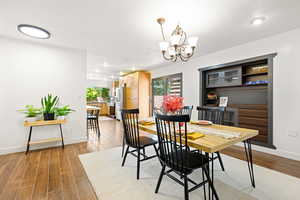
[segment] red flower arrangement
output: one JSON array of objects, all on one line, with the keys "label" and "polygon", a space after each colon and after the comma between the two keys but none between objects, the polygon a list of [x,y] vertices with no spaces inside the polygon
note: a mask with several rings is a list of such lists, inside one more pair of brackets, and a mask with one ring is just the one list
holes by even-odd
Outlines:
[{"label": "red flower arrangement", "polygon": [[162,105],[165,111],[167,112],[171,112],[173,113],[181,109],[182,109],[183,105],[183,98],[178,96],[164,96],[163,101],[163,105]]}]

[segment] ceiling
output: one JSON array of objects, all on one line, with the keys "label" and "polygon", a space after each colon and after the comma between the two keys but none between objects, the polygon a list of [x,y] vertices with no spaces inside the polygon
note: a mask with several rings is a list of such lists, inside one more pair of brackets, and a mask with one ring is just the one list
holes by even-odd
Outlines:
[{"label": "ceiling", "polygon": [[[158,17],[166,18],[165,30],[167,34],[173,30],[178,22],[188,34],[199,37],[198,48],[195,57],[241,44],[300,27],[300,0],[294,0],[202,0],[74,0],[28,0],[24,1],[16,0],[0,0],[0,35],[48,44],[87,50],[87,66],[89,79],[109,79],[111,75],[117,76],[120,71],[138,69],[149,69],[167,63],[161,57],[158,44],[161,40],[160,28],[156,21]],[[16,30],[16,26],[23,23],[40,26],[51,32],[52,36],[50,40],[42,40],[32,39],[20,34]],[[251,26],[250,21],[257,16],[267,16],[266,22],[260,26]]]}]

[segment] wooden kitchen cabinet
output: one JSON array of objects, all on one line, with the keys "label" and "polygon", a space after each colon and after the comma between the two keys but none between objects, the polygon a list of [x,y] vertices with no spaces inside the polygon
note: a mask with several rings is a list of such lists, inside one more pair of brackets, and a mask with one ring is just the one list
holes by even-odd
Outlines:
[{"label": "wooden kitchen cabinet", "polygon": [[140,71],[136,71],[138,72],[131,73],[126,75],[122,77],[121,84],[125,89],[125,95],[124,108],[127,109],[139,109],[140,111],[140,115],[139,113],[140,118],[143,117],[149,117],[150,115],[150,94],[151,78],[151,74],[148,72]]}]

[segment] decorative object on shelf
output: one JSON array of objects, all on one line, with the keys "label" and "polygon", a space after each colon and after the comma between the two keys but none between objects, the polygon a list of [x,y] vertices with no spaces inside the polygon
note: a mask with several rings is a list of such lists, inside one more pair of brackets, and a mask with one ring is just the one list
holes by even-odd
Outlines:
[{"label": "decorative object on shelf", "polygon": [[163,40],[160,44],[160,48],[162,52],[163,58],[169,61],[176,62],[179,57],[183,62],[184,62],[188,61],[194,54],[198,39],[197,37],[188,37],[187,35],[179,25],[177,25],[175,29],[172,33],[170,38],[170,42],[166,41],[166,38],[164,34],[163,27],[164,22],[165,24],[165,20],[164,18],[160,18],[156,21],[160,24],[161,28],[161,31],[163,39]]},{"label": "decorative object on shelf", "polygon": [[267,84],[270,82],[266,80],[258,80],[256,81],[249,81],[244,84],[247,85],[256,85]]},{"label": "decorative object on shelf", "polygon": [[249,74],[253,74],[262,73],[267,73],[268,71],[268,66],[263,65],[261,66],[248,67],[246,71],[248,75]]},{"label": "decorative object on shelf", "polygon": [[25,114],[26,116],[25,120],[23,121],[32,122],[37,121],[42,112],[41,108],[36,108],[32,105],[27,105],[26,104],[25,109],[17,110]]},{"label": "decorative object on shelf", "polygon": [[44,119],[45,120],[54,120],[55,116],[55,107],[57,106],[59,99],[57,96],[53,97],[52,94],[48,94],[48,95],[42,98],[41,99],[42,108]]},{"label": "decorative object on shelf", "polygon": [[210,91],[209,93],[208,91],[207,98],[209,100],[216,100],[217,99],[217,95],[214,91]]},{"label": "decorative object on shelf", "polygon": [[177,114],[175,113],[183,108],[183,98],[178,96],[164,96],[163,100],[163,104],[162,105],[165,112],[169,114]]},{"label": "decorative object on shelf", "polygon": [[66,105],[61,107],[56,107],[55,110],[55,114],[57,118],[57,120],[65,120],[65,117],[69,114],[75,111],[75,110],[72,109],[68,106],[70,105]]},{"label": "decorative object on shelf", "polygon": [[227,107],[228,101],[228,97],[220,97],[220,100],[219,107]]}]

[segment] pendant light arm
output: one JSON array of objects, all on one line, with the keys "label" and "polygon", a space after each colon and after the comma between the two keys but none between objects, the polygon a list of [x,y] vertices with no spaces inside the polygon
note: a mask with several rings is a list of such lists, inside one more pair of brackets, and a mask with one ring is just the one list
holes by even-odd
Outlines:
[{"label": "pendant light arm", "polygon": [[162,51],[163,57],[164,59],[169,61],[176,62],[177,58],[177,56],[171,56],[167,57],[166,52],[167,51]]},{"label": "pendant light arm", "polygon": [[160,24],[161,29],[161,33],[164,41],[166,41],[164,33],[162,24]]}]

